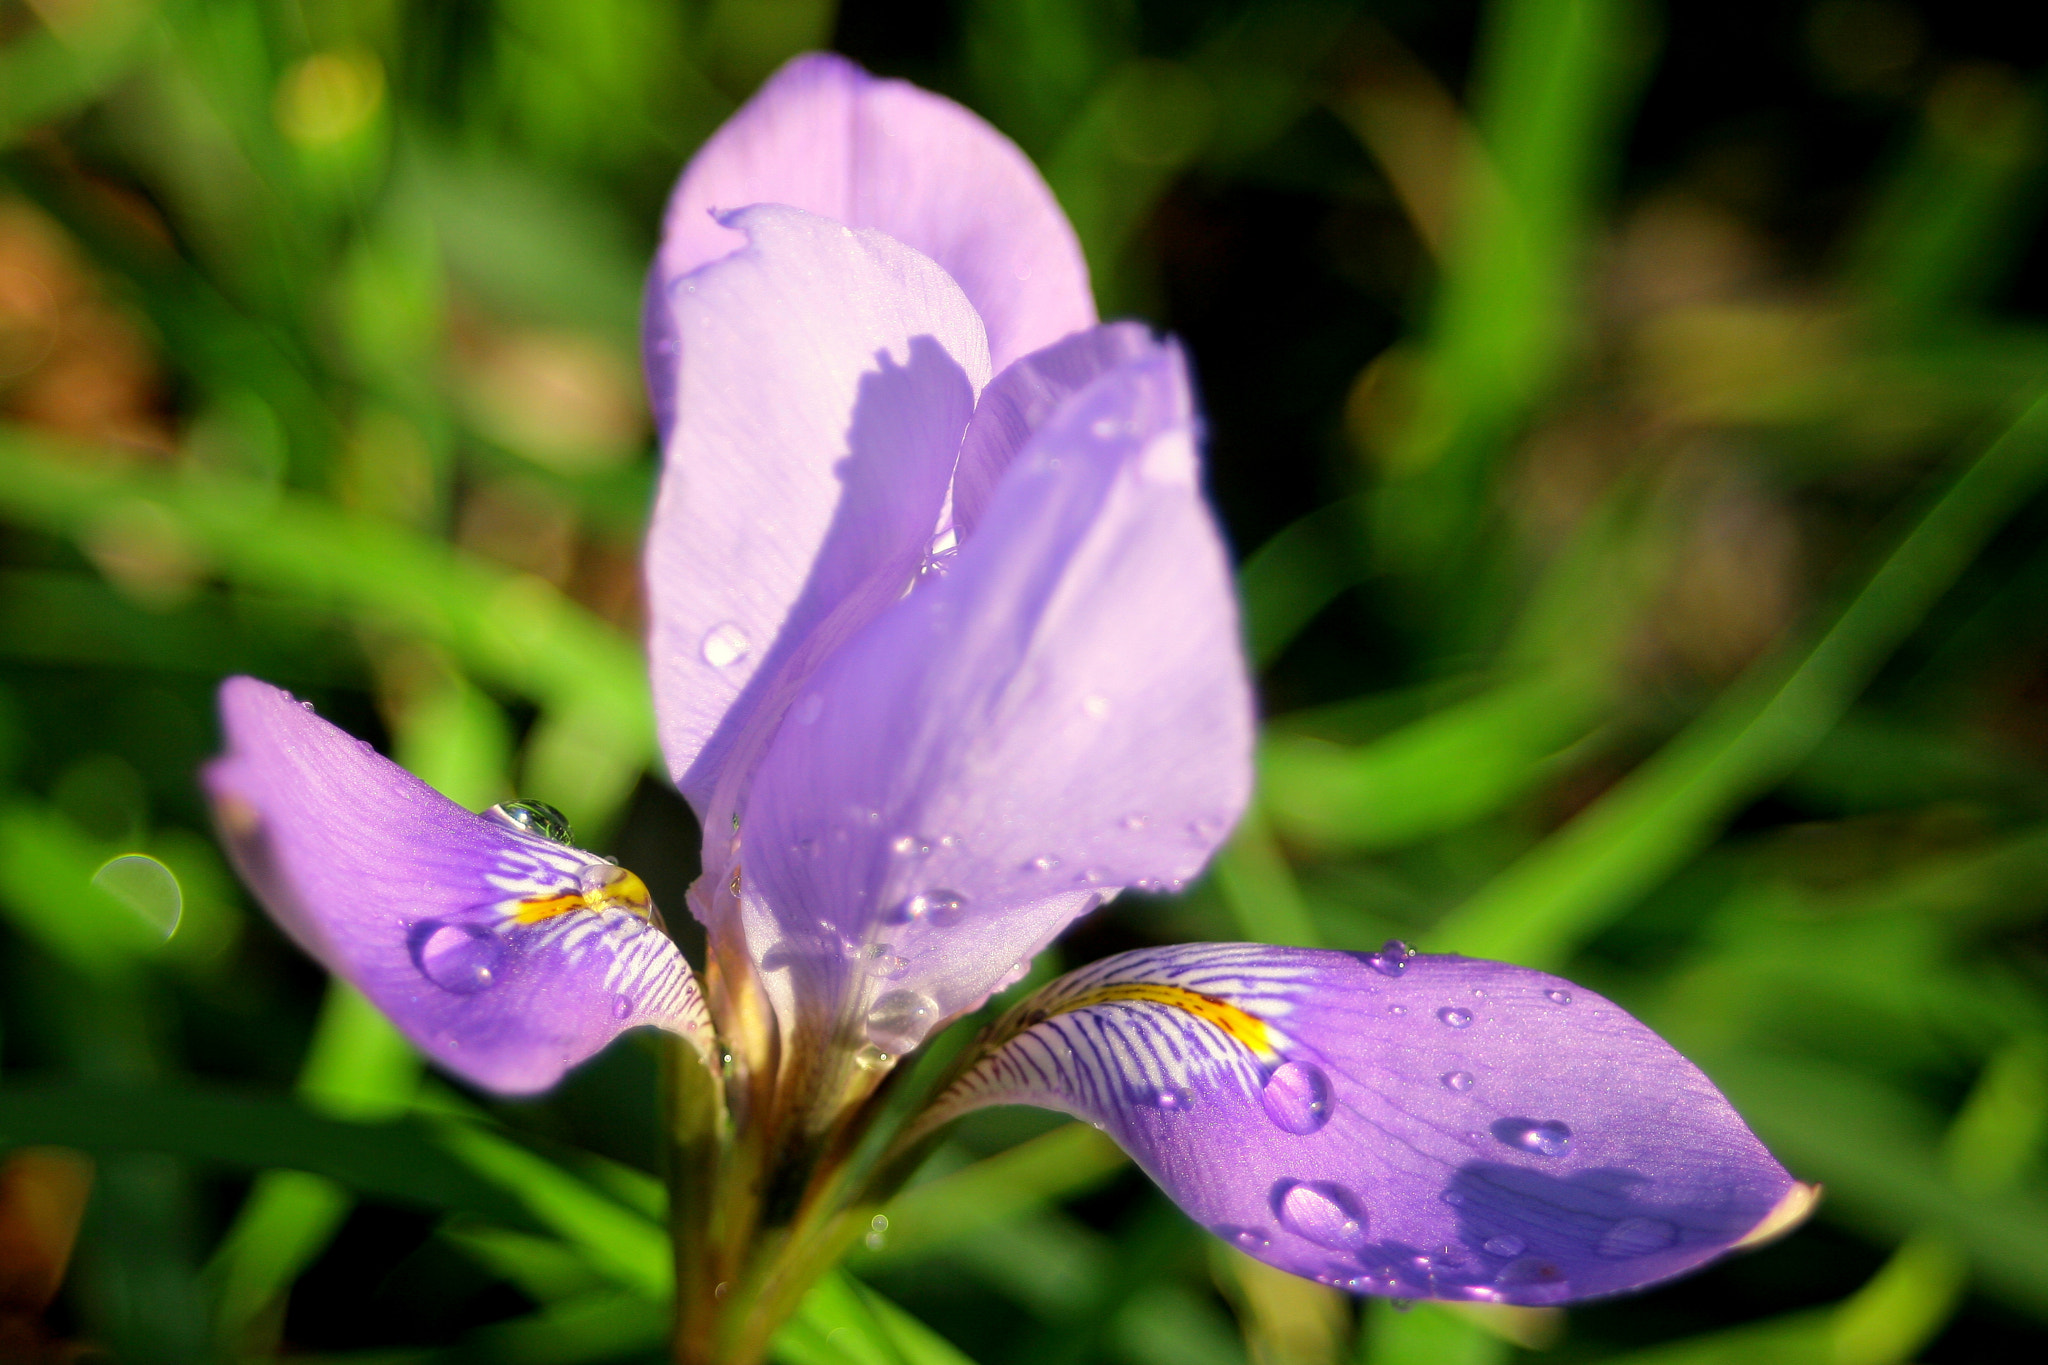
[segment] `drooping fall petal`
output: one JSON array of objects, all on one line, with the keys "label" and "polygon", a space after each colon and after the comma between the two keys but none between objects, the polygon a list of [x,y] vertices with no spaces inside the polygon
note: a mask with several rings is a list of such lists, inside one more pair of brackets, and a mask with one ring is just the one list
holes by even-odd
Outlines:
[{"label": "drooping fall petal", "polygon": [[1774,1160],[1699,1069],[1614,1004],[1548,973],[1457,956],[1351,953],[1211,943],[1129,952],[1075,972],[1037,993],[996,1026],[988,1052],[936,1103],[931,1121],[993,1103],[1028,1103],[1062,1111],[1103,1126],[1193,1218],[1252,1255],[1283,1269],[1363,1293],[1542,1305],[1622,1292],[1668,1278],[1796,1221],[1815,1198]]},{"label": "drooping fall petal", "polygon": [[284,929],[323,965],[361,990],[431,1059],[476,1084],[505,1094],[542,1091],[625,1029],[650,1024],[706,1045],[709,1025],[695,979],[669,937],[650,920],[653,908],[638,877],[600,858],[465,810],[274,687],[243,676],[224,683],[219,702],[228,751],[207,767],[204,778],[227,846],[245,880]]},{"label": "drooping fall petal", "polygon": [[1006,137],[956,103],[901,81],[877,79],[842,57],[816,52],[795,58],[773,76],[698,152],[677,184],[665,214],[663,241],[650,281],[645,327],[650,390],[659,425],[665,432],[675,409],[675,365],[690,343],[688,329],[666,306],[672,281],[742,246],[739,234],[714,215],[762,203],[786,204],[859,228],[874,228],[931,258],[957,281],[985,323],[996,368],[1097,321],[1085,264],[1072,229],[1033,165]]},{"label": "drooping fall petal", "polygon": [[651,668],[662,746],[678,784],[709,827],[730,817],[709,809],[719,777],[745,773],[754,717],[779,713],[778,687],[800,677],[851,630],[898,597],[921,565],[937,528],[959,443],[990,369],[981,323],[957,285],[927,258],[888,237],[785,207],[763,206],[727,218],[749,244],[673,285],[668,308],[691,342],[680,370],[680,405],[664,449],[666,467],[647,541]]},{"label": "drooping fall petal", "polygon": [[833,655],[795,698],[756,776],[741,830],[745,927],[780,1012],[835,1018],[884,1053],[906,1052],[938,1021],[978,1004],[1074,918],[1125,886],[1173,886],[1197,873],[1242,810],[1250,783],[1252,708],[1224,546],[1199,485],[1195,414],[1179,350],[1146,339],[1142,352],[1067,399],[1008,466],[971,536],[932,563],[913,590]]}]

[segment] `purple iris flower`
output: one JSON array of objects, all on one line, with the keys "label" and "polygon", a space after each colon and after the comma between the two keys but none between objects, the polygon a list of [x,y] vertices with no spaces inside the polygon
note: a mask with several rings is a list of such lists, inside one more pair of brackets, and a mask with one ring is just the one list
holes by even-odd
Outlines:
[{"label": "purple iris flower", "polygon": [[[1224,545],[1200,486],[1199,419],[1181,350],[1134,324],[1098,324],[1073,231],[1022,153],[962,107],[815,55],[788,65],[699,152],[674,192],[645,314],[648,368],[666,463],[647,547],[651,663],[663,754],[704,826],[703,873],[688,899],[710,942],[704,992],[663,932],[637,877],[569,844],[550,811],[527,803],[470,815],[265,684],[237,678],[222,690],[229,751],[206,775],[231,849],[270,911],[311,953],[366,992],[439,1065],[499,1092],[537,1091],[628,1027],[654,1024],[694,1043],[721,1080],[723,1163],[808,1190],[794,1207],[881,1197],[805,1177],[853,1150],[901,1056],[1014,980],[1065,926],[1127,888],[1174,890],[1197,875],[1246,806],[1255,718]],[[1202,944],[1130,952],[1073,972],[1026,998],[971,1045],[938,1095],[896,1135],[905,1151],[953,1115],[990,1104],[1040,1104],[1101,1126],[1197,1221],[1262,1261],[1359,1292],[1542,1305],[1637,1289],[1792,1224],[1812,1203],[1696,1067],[1612,1003],[1547,973],[1453,956]]]}]

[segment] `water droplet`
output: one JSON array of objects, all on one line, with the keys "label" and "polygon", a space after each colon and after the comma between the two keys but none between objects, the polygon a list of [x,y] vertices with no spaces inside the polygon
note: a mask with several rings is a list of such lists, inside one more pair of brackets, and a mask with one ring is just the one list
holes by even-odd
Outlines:
[{"label": "water droplet", "polygon": [[883,1231],[871,1229],[862,1236],[863,1244],[870,1251],[881,1251],[886,1244],[886,1237]]},{"label": "water droplet", "polygon": [[1569,992],[1558,989],[1545,991],[1546,998],[1555,1004],[1562,1006],[1571,1004],[1572,998]]},{"label": "water droplet", "polygon": [[1133,813],[1123,817],[1120,823],[1125,830],[1134,832],[1144,829],[1149,822],[1145,814]]},{"label": "water droplet", "polygon": [[894,1065],[895,1057],[873,1044],[865,1044],[855,1051],[853,1061],[863,1070],[871,1072],[885,1070]]},{"label": "water droplet", "polygon": [[1510,1233],[1489,1238],[1483,1242],[1482,1249],[1490,1255],[1506,1258],[1519,1256],[1526,1248],[1526,1242]]},{"label": "water droplet", "polygon": [[1388,1005],[1388,1011],[1391,1015],[1402,1016],[1406,1014],[1407,1010],[1405,1006],[1397,1003]]},{"label": "water droplet", "polygon": [[1496,1138],[1504,1144],[1549,1157],[1561,1157],[1569,1151],[1572,1138],[1571,1130],[1565,1123],[1555,1120],[1540,1121],[1524,1118],[1507,1118],[1495,1123],[1492,1130]]},{"label": "water droplet", "polygon": [[868,947],[865,956],[869,973],[884,979],[896,979],[906,972],[910,964],[908,959],[892,952],[892,944],[873,944]]},{"label": "water droplet", "polygon": [[1597,1247],[1598,1254],[1609,1259],[1626,1259],[1649,1254],[1663,1249],[1677,1240],[1678,1230],[1673,1224],[1659,1219],[1644,1217],[1633,1217],[1617,1223],[1603,1236]]},{"label": "water droplet", "polygon": [[1332,1182],[1306,1182],[1282,1181],[1273,1208],[1283,1226],[1316,1245],[1339,1251],[1357,1251],[1366,1244],[1367,1214],[1351,1192]]},{"label": "water droplet", "polygon": [[1441,1193],[1440,1198],[1442,1202],[1453,1207],[1460,1206],[1466,1202],[1464,1194],[1456,1189],[1447,1189]]},{"label": "water droplet", "polygon": [[1194,1099],[1192,1092],[1186,1088],[1169,1086],[1151,1092],[1147,1097],[1147,1101],[1152,1107],[1165,1111],[1183,1111],[1190,1107]]},{"label": "water droplet", "polygon": [[1266,1114],[1274,1124],[1290,1134],[1305,1135],[1318,1131],[1328,1122],[1332,1111],[1330,1082],[1322,1070],[1309,1063],[1290,1061],[1279,1065],[1266,1080],[1261,1097]]},{"label": "water droplet", "polygon": [[821,694],[813,692],[802,697],[792,709],[792,717],[798,724],[809,725],[815,723],[822,713],[823,699]]},{"label": "water droplet", "polygon": [[1270,1247],[1270,1239],[1257,1230],[1239,1225],[1227,1224],[1217,1224],[1210,1227],[1212,1233],[1227,1242],[1249,1252],[1263,1251]]},{"label": "water droplet", "polygon": [[1083,698],[1081,705],[1083,711],[1090,719],[1101,720],[1107,717],[1111,708],[1110,700],[1106,697],[1098,694],[1092,694]]},{"label": "water droplet", "polygon": [[959,923],[965,915],[965,898],[958,893],[947,889],[934,889],[911,896],[899,906],[892,918],[895,923],[925,922],[940,928],[950,927]]},{"label": "water droplet", "polygon": [[523,799],[494,805],[484,812],[485,817],[508,828],[566,845],[571,841],[571,827],[567,818],[560,810],[544,802]]},{"label": "water droplet", "polygon": [[174,873],[165,864],[147,854],[128,854],[114,857],[102,865],[91,878],[91,884],[136,914],[162,939],[170,938],[179,925],[182,915],[182,889]]},{"label": "water droplet", "polygon": [[1404,973],[1414,953],[1413,949],[1403,941],[1396,939],[1387,941],[1380,950],[1366,955],[1365,962],[1375,971],[1388,977],[1398,977]]},{"label": "water droplet", "polygon": [[502,942],[487,926],[426,920],[414,926],[408,937],[410,955],[421,974],[435,985],[456,995],[476,994],[494,984],[504,951]]},{"label": "water droplet", "polygon": [[1524,1304],[1546,1304],[1558,1302],[1568,1295],[1568,1287],[1564,1270],[1554,1262],[1540,1257],[1527,1257],[1513,1261],[1502,1270],[1493,1283],[1507,1292],[1506,1297],[1512,1302]]},{"label": "water droplet", "polygon": [[1455,1028],[1464,1028],[1471,1024],[1474,1017],[1471,1012],[1460,1007],[1450,1006],[1437,1010],[1437,1016],[1445,1025]]},{"label": "water droplet", "polygon": [[1053,871],[1060,865],[1060,860],[1054,855],[1042,855],[1031,860],[1026,869],[1041,873]]},{"label": "water droplet", "polygon": [[870,1042],[887,1053],[900,1055],[914,1049],[923,1039],[938,1019],[938,1006],[932,998],[910,990],[894,990],[879,997],[867,1012],[864,1025],[866,1035]]},{"label": "water droplet", "polygon": [[700,651],[705,662],[716,668],[727,668],[746,657],[751,647],[749,640],[737,624],[729,621],[714,626],[703,638]]},{"label": "water droplet", "polygon": [[625,994],[616,994],[613,999],[610,1012],[615,1020],[624,1020],[633,1012],[634,1003],[631,997]]},{"label": "water droplet", "polygon": [[1475,1084],[1474,1078],[1470,1073],[1462,1071],[1454,1071],[1443,1074],[1440,1078],[1443,1085],[1454,1092],[1463,1093],[1471,1090]]}]

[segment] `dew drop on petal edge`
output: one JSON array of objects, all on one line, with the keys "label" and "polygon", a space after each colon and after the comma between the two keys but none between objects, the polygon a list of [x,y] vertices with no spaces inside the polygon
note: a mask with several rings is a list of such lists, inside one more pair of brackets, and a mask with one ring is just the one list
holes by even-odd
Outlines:
[{"label": "dew drop on petal edge", "polygon": [[1279,1065],[1267,1079],[1261,1093],[1262,1104],[1269,1119],[1282,1130],[1298,1135],[1307,1135],[1318,1131],[1326,1125],[1331,1115],[1331,1085],[1324,1071],[1310,1063],[1291,1061]]},{"label": "dew drop on petal edge", "polygon": [[409,952],[416,967],[426,979],[442,989],[458,995],[476,994],[494,985],[504,951],[500,938],[484,925],[424,921],[413,928],[408,938]]},{"label": "dew drop on petal edge", "polygon": [[1549,1157],[1561,1157],[1569,1151],[1573,1134],[1567,1124],[1557,1120],[1535,1120],[1523,1118],[1507,1118],[1493,1125],[1494,1135],[1504,1144]]},{"label": "dew drop on petal edge", "polygon": [[1274,1204],[1276,1215],[1284,1228],[1319,1246],[1338,1251],[1357,1251],[1367,1243],[1367,1215],[1357,1198],[1343,1187],[1332,1182],[1305,1182],[1283,1181]]},{"label": "dew drop on petal edge", "polygon": [[1464,1028],[1471,1024],[1474,1017],[1471,1012],[1459,1007],[1452,1006],[1439,1009],[1437,1013],[1439,1019],[1445,1024],[1454,1028]]},{"label": "dew drop on petal edge", "polygon": [[570,822],[560,810],[544,802],[521,799],[494,805],[484,813],[486,817],[504,826],[558,843],[568,844],[572,836]]},{"label": "dew drop on petal edge", "polygon": [[1570,1004],[1572,1000],[1571,993],[1560,989],[1553,989],[1545,992],[1545,997],[1553,1003],[1561,1006]]},{"label": "dew drop on petal edge", "polygon": [[900,1055],[913,1049],[922,1041],[938,1019],[938,1006],[932,998],[910,990],[894,990],[881,995],[868,1010],[864,1022],[864,1030],[869,1042],[886,1053]]},{"label": "dew drop on petal edge", "polygon": [[1412,948],[1400,939],[1388,940],[1378,951],[1366,955],[1365,962],[1375,971],[1388,977],[1398,977],[1404,973],[1414,953]]}]

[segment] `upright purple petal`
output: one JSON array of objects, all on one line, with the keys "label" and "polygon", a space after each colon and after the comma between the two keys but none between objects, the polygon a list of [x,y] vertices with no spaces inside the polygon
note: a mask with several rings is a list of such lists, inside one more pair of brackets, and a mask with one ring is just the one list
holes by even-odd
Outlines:
[{"label": "upright purple petal", "polygon": [[979,523],[1003,475],[1018,452],[1068,398],[1108,372],[1157,350],[1157,344],[1144,324],[1123,322],[1089,328],[1011,363],[998,374],[984,392],[963,441],[954,478],[952,523],[961,536],[969,535]]},{"label": "upright purple petal", "polygon": [[997,368],[1097,320],[1086,269],[1075,235],[1037,171],[1015,145],[961,105],[901,81],[878,79],[832,54],[808,54],[786,64],[698,151],[671,196],[650,287],[645,321],[650,389],[659,424],[665,432],[674,409],[675,363],[690,334],[666,305],[670,282],[741,246],[741,238],[712,215],[762,203],[788,204],[859,228],[875,228],[933,259],[958,282],[987,324],[990,349]]},{"label": "upright purple petal", "polygon": [[984,1105],[1027,1102],[1103,1126],[1196,1221],[1268,1264],[1358,1292],[1540,1305],[1619,1293],[1655,1283],[1798,1221],[1816,1194],[1787,1175],[1698,1068],[1612,1003],[1553,975],[1488,961],[1389,950],[1368,954],[1211,943],[1125,953],[1073,973],[1034,995],[995,1027],[985,1055],[938,1101],[928,1123]]},{"label": "upright purple petal", "polygon": [[955,553],[937,558],[914,590],[831,658],[795,699],[754,781],[741,832],[746,931],[784,1018],[837,1019],[892,1056],[913,1046],[935,1022],[978,1004],[1076,916],[1128,885],[1174,886],[1196,874],[1241,811],[1249,790],[1252,708],[1223,542],[1199,487],[1194,413],[1179,350],[1149,342],[1145,353],[1069,399],[1010,466],[978,526]]},{"label": "upright purple petal", "polygon": [[691,340],[680,374],[680,406],[665,447],[665,467],[647,544],[651,666],[662,746],[678,784],[709,826],[728,817],[709,808],[719,776],[745,772],[750,723],[777,714],[777,686],[901,593],[915,575],[936,532],[962,433],[990,371],[981,323],[957,285],[929,259],[876,231],[856,229],[791,208],[764,205],[726,218],[749,245],[673,283],[672,312]]},{"label": "upright purple petal", "polygon": [[475,1084],[504,1093],[539,1092],[627,1028],[649,1024],[705,1044],[710,1027],[695,979],[671,940],[651,921],[652,907],[638,877],[597,857],[468,812],[274,687],[245,677],[227,680],[219,698],[228,751],[204,773],[225,842],[246,881],[285,930],[322,964],[360,989],[431,1059]]}]

